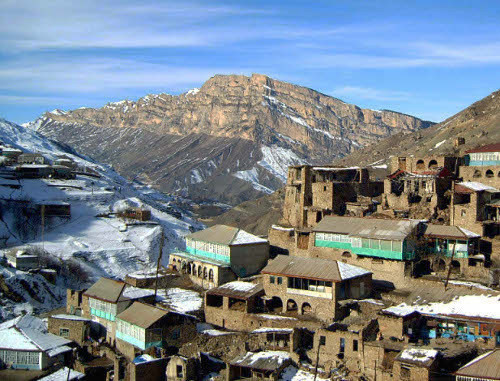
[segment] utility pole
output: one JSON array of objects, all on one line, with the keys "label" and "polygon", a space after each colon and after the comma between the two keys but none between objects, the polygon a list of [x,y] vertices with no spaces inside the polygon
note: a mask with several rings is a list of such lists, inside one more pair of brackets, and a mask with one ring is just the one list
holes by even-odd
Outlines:
[{"label": "utility pole", "polygon": [[157,291],[158,289],[158,277],[159,269],[162,257],[163,248],[164,242],[164,231],[162,226],[161,231],[161,237],[159,253],[157,264],[156,272],[155,287],[155,292],[154,297],[155,295],[154,302],[156,306]]},{"label": "utility pole", "polygon": [[320,348],[322,344],[322,338],[320,335],[318,343],[318,347],[316,359],[315,372],[314,377],[314,381],[316,381],[317,377],[317,373],[318,369],[319,361]]}]

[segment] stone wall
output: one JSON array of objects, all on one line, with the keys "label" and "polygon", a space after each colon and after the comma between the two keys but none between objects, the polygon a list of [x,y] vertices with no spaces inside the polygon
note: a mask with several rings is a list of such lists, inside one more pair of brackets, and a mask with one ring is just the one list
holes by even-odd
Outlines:
[{"label": "stone wall", "polygon": [[166,357],[161,359],[157,359],[153,361],[138,364],[130,363],[128,367],[129,381],[140,381],[144,380],[153,381],[162,381],[166,380],[166,371],[168,360]]},{"label": "stone wall", "polygon": [[[83,315],[84,311],[83,302],[83,293],[87,290],[79,290],[67,289],[66,308],[66,312],[69,314],[78,314]],[[88,298],[86,298],[87,306],[88,308]]]},{"label": "stone wall", "polygon": [[459,177],[461,177],[463,181],[468,181],[477,182],[494,187],[498,189],[500,188],[500,166],[460,166],[459,171]]},{"label": "stone wall", "polygon": [[68,336],[62,336],[65,338],[74,341],[81,346],[82,346],[85,340],[90,334],[90,321],[83,320],[63,319],[59,318],[49,317],[48,320],[48,331],[55,335],[61,336],[61,329],[68,329],[69,331]]},{"label": "stone wall", "polygon": [[412,364],[407,363],[403,363],[399,361],[395,361],[393,368],[393,375],[395,380],[421,381],[425,381],[430,379],[430,373],[428,368],[424,367],[416,366]]}]

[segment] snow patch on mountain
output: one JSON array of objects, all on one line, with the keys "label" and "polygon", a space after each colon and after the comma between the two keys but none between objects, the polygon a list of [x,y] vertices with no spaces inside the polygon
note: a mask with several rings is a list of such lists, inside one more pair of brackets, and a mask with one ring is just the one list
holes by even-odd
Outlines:
[{"label": "snow patch on mountain", "polygon": [[240,179],[251,183],[254,188],[255,189],[259,191],[263,192],[267,194],[270,194],[274,192],[274,190],[264,186],[264,185],[260,184],[259,179],[259,173],[257,168],[253,166],[253,168],[249,170],[238,171],[233,175],[236,177]]},{"label": "snow patch on mountain", "polygon": [[262,146],[261,150],[263,157],[257,164],[270,172],[284,183],[286,182],[288,166],[307,164],[306,160],[302,159],[290,149],[288,149],[274,145],[270,146]]}]

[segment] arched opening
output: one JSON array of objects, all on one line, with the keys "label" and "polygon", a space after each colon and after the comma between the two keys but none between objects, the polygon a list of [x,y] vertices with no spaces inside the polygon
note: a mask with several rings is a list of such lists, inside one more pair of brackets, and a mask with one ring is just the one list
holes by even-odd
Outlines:
[{"label": "arched opening", "polygon": [[196,276],[197,274],[197,267],[194,263],[192,266],[192,275]]},{"label": "arched opening", "polygon": [[500,177],[500,171],[499,171],[497,176]]},{"label": "arched opening", "polygon": [[431,272],[431,266],[430,261],[426,260],[421,260],[415,265],[415,269],[414,272],[416,277],[430,274]]},{"label": "arched opening", "polygon": [[181,265],[181,269],[183,273],[186,273],[187,271],[187,263],[184,261],[182,261]]},{"label": "arched opening", "polygon": [[353,257],[352,256],[350,252],[346,251],[342,253],[342,257],[349,258]]},{"label": "arched opening", "polygon": [[190,274],[192,273],[192,265],[190,262],[187,267],[187,273]]},{"label": "arched opening", "polygon": [[203,267],[203,279],[207,279],[208,275],[208,272],[206,267]]},{"label": "arched opening", "polygon": [[451,272],[455,274],[460,273],[460,262],[453,260],[450,265],[451,267]]},{"label": "arched opening", "polygon": [[278,297],[275,296],[269,301],[268,306],[269,310],[276,313],[283,312],[283,304],[282,300]]},{"label": "arched opening", "polygon": [[482,174],[480,170],[475,170],[473,176],[475,178],[481,178],[482,176]]},{"label": "arched opening", "polygon": [[209,272],[209,281],[213,282],[214,280],[214,273],[213,269],[210,269]]},{"label": "arched opening", "polygon": [[439,259],[437,266],[437,271],[445,271],[446,269],[446,261],[445,263],[444,259]]},{"label": "arched opening", "polygon": [[438,164],[436,160],[431,160],[428,165],[429,170],[430,169],[434,169],[438,167]]},{"label": "arched opening", "polygon": [[494,177],[494,174],[492,170],[488,170],[485,172],[485,176],[488,178],[490,178]]},{"label": "arched opening", "polygon": [[423,159],[422,161],[421,159],[417,161],[416,165],[416,169],[419,170],[423,170],[425,169],[425,165]]},{"label": "arched opening", "polygon": [[198,275],[197,273],[198,277],[202,278],[200,277],[202,277],[203,269],[201,265],[199,266],[198,267]]},{"label": "arched opening", "polygon": [[308,303],[303,303],[302,308],[302,314],[305,315],[312,314],[313,311],[311,305]]},{"label": "arched opening", "polygon": [[287,302],[286,309],[287,307],[287,312],[296,313],[298,312],[298,306],[296,302],[294,300],[290,299]]}]

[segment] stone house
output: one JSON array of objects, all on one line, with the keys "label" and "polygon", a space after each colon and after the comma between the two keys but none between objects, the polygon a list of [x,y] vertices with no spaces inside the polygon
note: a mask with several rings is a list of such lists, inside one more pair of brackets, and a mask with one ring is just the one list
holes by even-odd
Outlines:
[{"label": "stone house", "polygon": [[450,225],[460,226],[482,236],[494,236],[500,234],[500,213],[497,205],[500,205],[500,191],[496,188],[477,182],[464,182],[460,183],[456,183],[453,188],[450,211]]},{"label": "stone house", "polygon": [[126,283],[102,277],[87,290],[82,294],[88,304],[82,303],[82,310],[83,312],[82,316],[91,318],[91,320],[99,324],[101,335],[105,335],[107,341],[113,344],[115,341],[115,330],[116,326],[115,321],[117,316],[124,311],[135,301],[143,301],[151,303],[154,302],[154,292],[150,290],[137,288],[126,284]]},{"label": "stone house", "polygon": [[390,307],[380,311],[377,317],[380,333],[383,338],[393,338],[399,340],[404,340],[405,338],[414,339],[419,337],[419,330],[422,325],[420,313],[412,309],[399,308],[395,305],[394,307]]},{"label": "stone house", "polygon": [[87,289],[81,290],[66,289],[66,313],[71,315],[82,316],[83,314],[84,305],[88,307],[88,297],[84,298],[84,294]]},{"label": "stone house", "polygon": [[446,169],[452,176],[456,176],[458,173],[458,169],[463,161],[461,158],[453,156],[400,156],[401,157],[393,156],[390,159],[390,172],[393,173],[400,171],[415,173],[420,173],[435,170],[438,168]]},{"label": "stone house", "polygon": [[167,380],[184,381],[199,380],[201,375],[199,371],[199,365],[197,360],[193,358],[188,358],[183,356],[177,355],[175,356],[171,356],[168,362],[166,369],[166,374]]},{"label": "stone house", "polygon": [[251,329],[251,327],[245,327],[242,323],[242,316],[261,310],[262,302],[261,298],[264,294],[264,290],[261,284],[257,284],[246,282],[234,281],[209,290],[205,293],[205,322],[225,328],[238,330]]},{"label": "stone house", "polygon": [[217,225],[185,236],[186,252],[170,253],[169,264],[177,270],[187,274],[193,282],[206,289],[212,288],[233,280],[239,277],[244,277],[258,273],[266,264],[269,257],[269,244],[267,240],[256,236],[241,229],[223,225]]},{"label": "stone house", "polygon": [[292,364],[292,360],[287,352],[273,351],[264,351],[260,352],[248,352],[245,354],[239,355],[227,363],[226,381],[246,379],[259,379],[271,381],[277,381],[286,367]]},{"label": "stone house", "polygon": [[75,342],[82,347],[84,343],[90,336],[91,330],[91,320],[87,318],[80,316],[64,314],[56,314],[58,315],[53,315],[48,318],[48,331],[53,334],[57,335]]},{"label": "stone house", "polygon": [[449,226],[443,225],[427,224],[423,237],[425,246],[421,248],[421,256],[422,260],[416,264],[417,271],[422,274],[430,273],[430,271],[445,274],[451,266],[452,273],[461,274],[472,277],[483,276],[487,274],[487,268],[489,265],[489,259],[486,254],[480,253],[480,235],[458,226]]},{"label": "stone house", "polygon": [[301,334],[299,330],[295,328],[282,328],[262,327],[252,331],[251,336],[257,336],[263,348],[267,350],[273,350],[286,351],[290,353],[294,352],[298,349],[301,342]]},{"label": "stone house", "polygon": [[294,256],[320,258],[341,261],[367,269],[373,273],[374,278],[398,285],[404,285],[411,276],[412,272],[412,264],[416,256],[418,247],[418,240],[422,233],[424,224],[420,221],[414,220],[401,220],[332,216],[327,216],[312,229],[307,231],[273,225],[269,232],[269,239],[274,251],[286,253]]},{"label": "stone house", "polygon": [[40,267],[39,262],[39,257],[36,253],[31,253],[25,249],[14,248],[6,252],[5,255],[8,264],[15,268],[19,270],[25,271],[33,269]]},{"label": "stone house", "polygon": [[284,312],[314,317],[320,320],[330,322],[342,318],[345,312],[338,302],[347,299],[361,299],[371,295],[372,273],[362,268],[341,262],[315,258],[304,258],[279,255],[262,270],[264,287],[266,298],[271,300],[274,306],[280,306]]},{"label": "stone house", "polygon": [[23,153],[17,157],[17,162],[20,164],[46,164],[46,160],[43,156],[43,155],[36,153]]},{"label": "stone house", "polygon": [[378,328],[376,318],[364,324],[358,325],[350,325],[335,323],[327,328],[320,328],[315,332],[312,350],[308,350],[308,357],[313,360],[313,365],[317,365],[327,370],[337,368],[342,363],[352,372],[360,372],[360,361],[363,357],[364,347],[364,342],[374,340]]},{"label": "stone house", "polygon": [[19,178],[35,179],[38,178],[46,178],[50,177],[52,173],[52,169],[50,165],[44,164],[22,164],[15,167],[16,173]]},{"label": "stone house", "polygon": [[495,350],[487,352],[477,357],[463,366],[455,372],[455,381],[496,381],[500,380],[500,349],[495,349]]},{"label": "stone house", "polygon": [[500,142],[476,148],[465,152],[465,165],[460,166],[460,177],[464,181],[478,181],[482,183],[496,188],[500,188]]},{"label": "stone house", "polygon": [[40,211],[40,214],[42,214],[46,217],[50,217],[71,218],[71,204],[62,201],[52,200],[47,200],[45,201],[41,201],[37,203],[37,207]]},{"label": "stone house", "polygon": [[435,374],[439,371],[438,364],[439,351],[434,349],[418,348],[406,348],[398,354],[394,361],[393,370],[393,374],[395,379],[403,381],[405,380],[412,381],[425,381],[437,379]]},{"label": "stone house", "polygon": [[185,315],[179,314],[162,309],[140,302],[135,302],[124,311],[117,315],[116,320],[116,346],[127,358],[132,359],[143,353],[153,347],[160,348],[166,348],[169,346],[174,346],[192,339],[196,332],[195,324],[198,319]]},{"label": "stone house", "polygon": [[370,180],[368,168],[352,167],[348,168],[328,166],[314,167],[307,165],[289,167],[285,192],[285,199],[281,224],[301,229],[315,226],[325,215],[336,214],[343,215],[346,211],[346,203],[359,201],[358,196],[371,198],[380,195],[383,191],[383,182]]},{"label": "stone house", "polygon": [[68,359],[67,353],[71,353],[72,349],[69,345],[72,341],[48,332],[45,323],[40,319],[30,315],[25,315],[0,324],[0,364],[13,369],[43,370],[48,368],[55,363],[66,363]]},{"label": "stone house", "polygon": [[117,213],[118,218],[119,217],[133,219],[141,221],[147,221],[151,219],[151,212],[149,209],[145,209],[137,207],[131,207]]},{"label": "stone house", "polygon": [[1,156],[7,158],[7,160],[9,164],[16,163],[19,156],[23,154],[23,151],[19,149],[11,147],[2,146],[1,149]]},{"label": "stone house", "polygon": [[384,190],[382,201],[377,210],[383,213],[390,213],[397,216],[424,217],[431,217],[440,210],[448,207],[448,199],[444,193],[451,188],[454,177],[447,168],[439,167],[438,168],[417,173],[399,170],[388,176],[384,181]]}]

